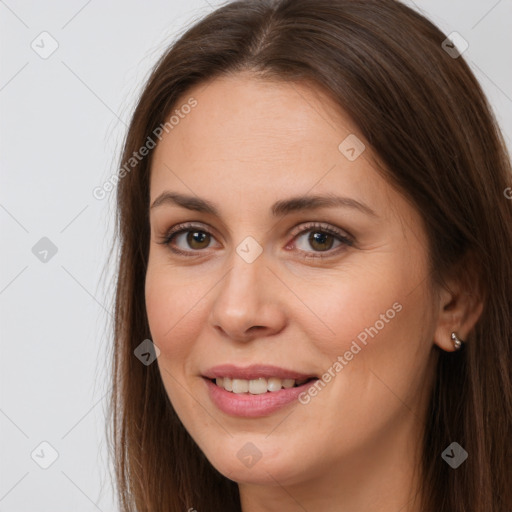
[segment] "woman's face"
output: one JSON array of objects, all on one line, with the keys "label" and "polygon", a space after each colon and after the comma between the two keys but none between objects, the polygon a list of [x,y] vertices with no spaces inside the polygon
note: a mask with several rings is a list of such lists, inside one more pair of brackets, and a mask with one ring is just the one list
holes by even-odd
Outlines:
[{"label": "woman's face", "polygon": [[[188,91],[174,107],[181,115],[155,149],[151,168],[150,201],[151,242],[146,281],[146,304],[152,339],[160,351],[157,361],[166,391],[181,421],[212,464],[224,475],[243,484],[291,485],[331,475],[353,474],[385,461],[405,467],[413,462],[414,447],[418,441],[432,377],[432,346],[436,321],[436,301],[431,297],[427,258],[427,241],[421,220],[415,209],[376,172],[368,142],[327,96],[305,84],[266,82],[242,74],[216,80]],[[196,106],[180,110],[193,96]]]}]

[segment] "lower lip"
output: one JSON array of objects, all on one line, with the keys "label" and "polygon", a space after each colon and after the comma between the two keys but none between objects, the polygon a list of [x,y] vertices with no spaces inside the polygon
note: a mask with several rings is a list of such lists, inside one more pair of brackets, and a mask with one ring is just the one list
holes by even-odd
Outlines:
[{"label": "lower lip", "polygon": [[300,386],[289,388],[284,388],[278,391],[255,395],[247,393],[239,394],[227,391],[206,378],[203,378],[207,385],[210,398],[217,407],[226,414],[238,417],[245,417],[250,418],[267,416],[280,409],[294,402],[298,404],[298,399],[299,395],[307,390],[315,381],[310,381]]}]

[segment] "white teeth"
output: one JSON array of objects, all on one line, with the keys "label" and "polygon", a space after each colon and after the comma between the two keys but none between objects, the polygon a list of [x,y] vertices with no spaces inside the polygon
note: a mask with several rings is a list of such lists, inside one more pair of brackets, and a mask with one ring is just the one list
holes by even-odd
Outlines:
[{"label": "white teeth", "polygon": [[255,394],[263,394],[267,392],[275,392],[284,388],[286,389],[294,387],[296,385],[302,385],[310,379],[304,379],[296,381],[293,379],[282,379],[273,377],[268,379],[264,378],[259,378],[250,380],[240,379],[233,379],[225,377],[226,378],[215,378],[216,385],[228,391],[238,394],[246,393]]},{"label": "white teeth", "polygon": [[229,391],[233,391],[232,383],[232,379],[225,377],[224,379],[223,386],[225,390]]},{"label": "white teeth", "polygon": [[279,391],[282,387],[282,383],[281,379],[277,378],[269,378],[267,384],[267,388],[269,392]]},{"label": "white teeth", "polygon": [[232,382],[232,391],[237,394],[241,393],[245,393],[249,391],[249,381],[240,379],[233,379]]},{"label": "white teeth", "polygon": [[260,379],[250,380],[249,383],[249,393],[254,394],[262,394],[267,392],[267,379],[263,378],[258,378]]}]

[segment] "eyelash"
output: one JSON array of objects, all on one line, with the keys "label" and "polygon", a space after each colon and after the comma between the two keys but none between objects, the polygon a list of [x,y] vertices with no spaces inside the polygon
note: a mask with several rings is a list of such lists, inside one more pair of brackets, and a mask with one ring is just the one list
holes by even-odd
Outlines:
[{"label": "eyelash", "polygon": [[[345,235],[344,233],[336,228],[313,222],[305,225],[301,231],[293,235],[293,242],[300,236],[306,233],[315,231],[333,236],[343,244],[336,249],[330,249],[326,251],[314,251],[314,255],[307,254],[303,256],[306,259],[318,259],[331,257],[336,254],[345,246],[352,247],[354,243],[353,237]],[[182,256],[191,257],[195,256],[194,252],[201,252],[205,249],[185,251],[172,246],[171,243],[179,234],[195,231],[207,234],[213,236],[208,230],[199,225],[191,223],[183,223],[171,228],[159,243],[168,247],[174,253]],[[304,251],[300,250],[298,251],[307,253],[310,251]]]}]

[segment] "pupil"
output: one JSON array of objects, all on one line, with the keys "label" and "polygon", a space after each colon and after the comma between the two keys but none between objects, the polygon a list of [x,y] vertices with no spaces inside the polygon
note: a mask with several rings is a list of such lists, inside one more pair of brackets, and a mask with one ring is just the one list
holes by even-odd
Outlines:
[{"label": "pupil", "polygon": [[326,241],[331,235],[324,233],[319,232],[315,232],[310,234],[310,242],[314,248],[318,244],[320,245],[319,249],[326,249],[328,250],[332,244],[332,243],[327,247],[322,247],[322,245],[326,243]]},{"label": "pupil", "polygon": [[197,231],[193,232],[189,232],[188,237],[187,235],[188,240],[187,241],[192,248],[196,243],[200,245],[200,244],[204,242],[207,237],[207,234],[203,232]]}]

